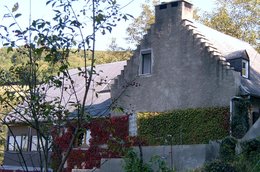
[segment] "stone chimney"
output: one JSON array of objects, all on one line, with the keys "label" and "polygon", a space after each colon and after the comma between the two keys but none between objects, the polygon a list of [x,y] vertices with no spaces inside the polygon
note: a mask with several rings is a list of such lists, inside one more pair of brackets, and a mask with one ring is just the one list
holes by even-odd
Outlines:
[{"label": "stone chimney", "polygon": [[161,23],[170,19],[175,23],[181,22],[184,19],[192,20],[193,18],[193,7],[192,3],[188,0],[176,0],[168,2],[163,2],[155,7],[155,17],[156,23]]}]

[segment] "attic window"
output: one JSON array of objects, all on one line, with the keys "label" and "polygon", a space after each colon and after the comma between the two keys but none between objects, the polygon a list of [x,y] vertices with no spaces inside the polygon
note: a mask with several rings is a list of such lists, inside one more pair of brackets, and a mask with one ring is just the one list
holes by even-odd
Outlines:
[{"label": "attic window", "polygon": [[141,54],[141,58],[140,73],[141,75],[150,74],[151,74],[152,63],[152,59],[151,52],[150,50],[146,51],[142,51]]},{"label": "attic window", "polygon": [[178,2],[172,2],[171,5],[171,7],[177,7],[178,6]]},{"label": "attic window", "polygon": [[246,60],[242,60],[242,67],[241,74],[243,77],[248,78],[248,72],[249,74],[248,69],[249,69],[248,66],[248,61]]},{"label": "attic window", "polygon": [[163,4],[159,6],[160,11],[162,9],[166,9],[167,8],[167,4]]}]

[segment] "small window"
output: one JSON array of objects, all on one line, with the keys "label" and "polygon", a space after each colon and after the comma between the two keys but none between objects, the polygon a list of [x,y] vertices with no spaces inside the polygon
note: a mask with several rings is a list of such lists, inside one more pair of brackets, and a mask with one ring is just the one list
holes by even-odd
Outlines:
[{"label": "small window", "polygon": [[45,149],[46,144],[46,140],[42,137],[43,138],[39,139],[39,149],[40,151],[44,151]]},{"label": "small window", "polygon": [[141,57],[141,74],[151,74],[151,70],[152,62],[151,52],[150,51],[148,52],[142,52]]},{"label": "small window", "polygon": [[77,141],[77,146],[82,147],[88,147],[90,144],[91,135],[91,131],[88,129],[80,131]]},{"label": "small window", "polygon": [[32,136],[31,145],[31,151],[37,151],[38,144],[36,143],[38,143],[37,136]]},{"label": "small window", "polygon": [[86,130],[85,138],[87,146],[88,145],[90,145],[91,133],[91,131],[90,130]]},{"label": "small window", "polygon": [[9,136],[8,145],[8,151],[14,151],[15,149],[15,140],[14,136]]},{"label": "small window", "polygon": [[242,68],[241,75],[246,78],[248,78],[248,61],[246,60],[242,60]]},{"label": "small window", "polygon": [[22,147],[21,147],[23,151],[27,151],[28,149],[28,136],[24,135],[22,137]]},{"label": "small window", "polygon": [[20,151],[18,150],[22,148],[21,147],[22,137],[20,136],[16,136],[15,139],[15,151]]}]

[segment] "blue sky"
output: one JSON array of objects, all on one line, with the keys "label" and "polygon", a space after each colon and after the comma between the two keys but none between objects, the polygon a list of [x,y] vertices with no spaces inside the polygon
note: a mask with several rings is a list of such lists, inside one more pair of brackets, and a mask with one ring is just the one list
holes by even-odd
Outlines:
[{"label": "blue sky", "polygon": [[[111,34],[106,34],[105,36],[99,35],[98,36],[97,41],[97,45],[96,49],[99,50],[106,50],[108,46],[112,39],[112,38],[116,38],[117,45],[118,44],[122,47],[126,48],[130,45],[127,45],[125,40],[126,34],[126,30],[127,26],[131,23],[131,21],[127,21],[127,22],[122,21],[116,26],[118,27],[114,28]],[[1,17],[7,12],[5,5],[11,9],[13,5],[17,2],[20,4],[19,11],[23,15],[20,17],[18,22],[23,26],[26,27],[29,23],[28,19],[30,6],[29,4],[30,0],[0,0],[0,25],[3,24],[8,24],[6,20]],[[51,18],[51,8],[46,6],[45,4],[46,0],[31,0],[32,4],[32,15],[33,19],[43,18],[46,19]],[[135,17],[139,15],[141,11],[141,4],[143,3],[147,3],[147,0],[117,0],[118,3],[122,6],[124,6],[130,2],[132,2],[124,8],[123,9],[123,13],[127,13],[132,15]],[[198,7],[202,9],[202,10],[211,11],[214,7],[214,0],[192,0],[194,7]],[[160,1],[163,2],[163,0]]]}]

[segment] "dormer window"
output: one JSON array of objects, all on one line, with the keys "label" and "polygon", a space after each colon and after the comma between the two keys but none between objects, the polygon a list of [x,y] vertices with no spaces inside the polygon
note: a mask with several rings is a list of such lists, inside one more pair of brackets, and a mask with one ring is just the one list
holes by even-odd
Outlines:
[{"label": "dormer window", "polygon": [[248,78],[248,72],[249,74],[248,70],[249,72],[248,68],[249,70],[248,65],[248,61],[243,59],[242,62],[242,66],[241,75],[246,78]]},{"label": "dormer window", "polygon": [[140,68],[140,74],[143,75],[151,74],[152,70],[152,57],[151,50],[144,50],[146,51],[141,51],[141,58],[140,63],[141,61]]}]

